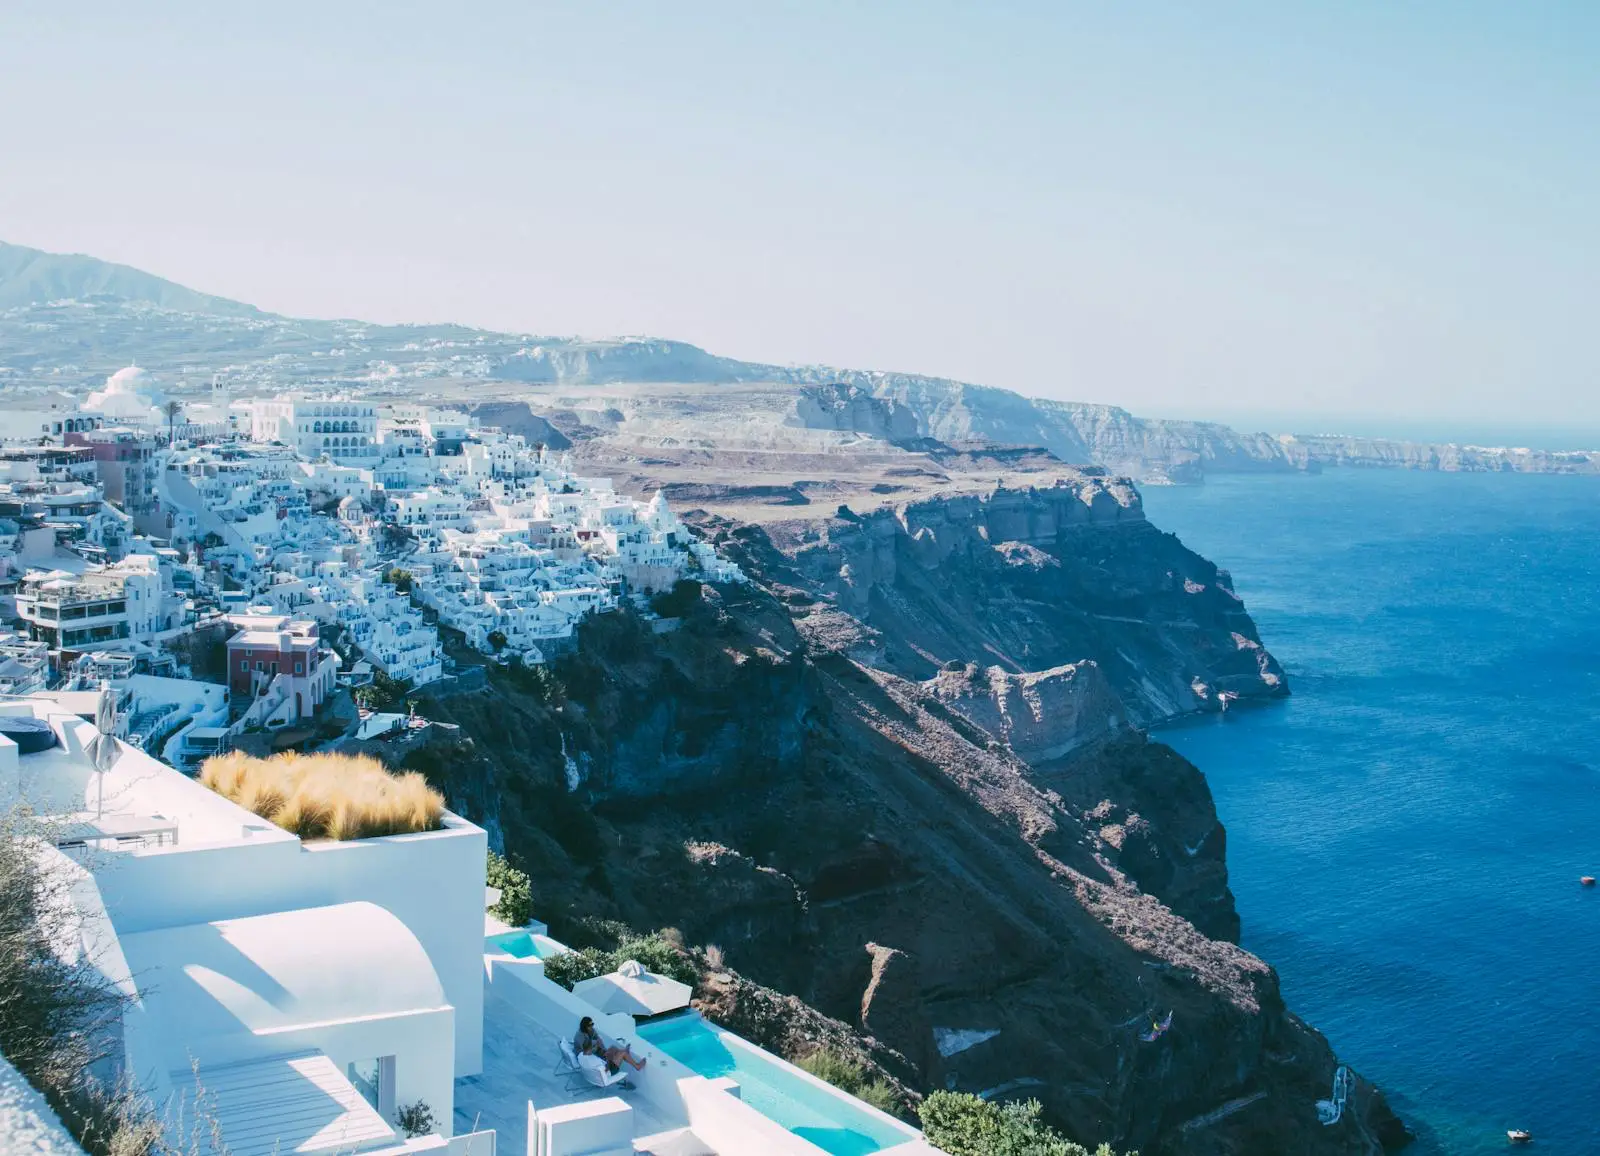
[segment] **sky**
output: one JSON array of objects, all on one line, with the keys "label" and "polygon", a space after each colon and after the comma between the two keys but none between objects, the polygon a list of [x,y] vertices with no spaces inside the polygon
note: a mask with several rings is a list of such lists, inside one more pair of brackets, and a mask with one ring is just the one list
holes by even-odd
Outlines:
[{"label": "sky", "polygon": [[1579,2],[1243,3],[699,3],[167,3],[158,6],[6,0],[0,7],[0,240],[115,260],[280,313],[392,321],[446,321],[550,335],[671,337],[747,359],[919,372],[1179,417],[1323,416],[1380,426],[1600,428],[1600,345],[1592,337],[1600,271],[1600,4]]}]

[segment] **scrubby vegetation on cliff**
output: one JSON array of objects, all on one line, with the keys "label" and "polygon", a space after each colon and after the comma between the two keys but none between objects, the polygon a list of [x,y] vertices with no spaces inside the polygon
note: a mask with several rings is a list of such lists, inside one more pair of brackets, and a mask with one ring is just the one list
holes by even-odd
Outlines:
[{"label": "scrubby vegetation on cliff", "polygon": [[522,927],[532,919],[534,913],[531,880],[526,873],[512,866],[502,855],[489,851],[486,864],[486,886],[500,891],[499,899],[490,910],[494,916],[512,927]]},{"label": "scrubby vegetation on cliff", "polygon": [[700,982],[701,968],[683,943],[681,934],[670,927],[640,936],[626,928],[616,938],[614,947],[606,948],[594,945],[574,946],[572,950],[544,960],[545,977],[570,988],[579,982],[615,971],[627,960],[637,961],[647,969],[693,986]]},{"label": "scrubby vegetation on cliff", "polygon": [[815,1051],[795,1061],[802,1069],[877,1108],[891,1114],[899,1114],[904,1108],[901,1098],[886,1080],[871,1078],[863,1062],[824,1047],[820,1047]]},{"label": "scrubby vegetation on cliff", "polygon": [[[996,1104],[971,1094],[940,1091],[931,1094],[922,1104],[920,1114],[926,1140],[950,1156],[1117,1156],[1109,1144],[1102,1144],[1093,1152],[1063,1137],[1042,1121],[1042,1108],[1038,1100]],[[1134,1151],[1125,1156],[1139,1156]]]}]

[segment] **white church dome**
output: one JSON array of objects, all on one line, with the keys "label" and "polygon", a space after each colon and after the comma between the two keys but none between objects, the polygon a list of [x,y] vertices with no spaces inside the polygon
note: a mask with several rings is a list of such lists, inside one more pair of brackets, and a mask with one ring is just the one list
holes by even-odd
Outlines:
[{"label": "white church dome", "polygon": [[83,411],[103,414],[111,422],[147,422],[159,414],[161,396],[153,376],[145,369],[131,365],[109,376],[104,389],[90,393],[81,407]]}]

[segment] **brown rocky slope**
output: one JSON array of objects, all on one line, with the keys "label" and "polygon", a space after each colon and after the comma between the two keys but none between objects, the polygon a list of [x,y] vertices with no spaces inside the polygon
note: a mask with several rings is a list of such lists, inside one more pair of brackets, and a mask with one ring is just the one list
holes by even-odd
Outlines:
[{"label": "brown rocky slope", "polygon": [[[704,525],[755,579],[748,587],[704,588],[670,633],[627,613],[590,621],[577,656],[558,665],[559,688],[517,672],[496,673],[485,691],[429,703],[429,714],[464,726],[473,751],[427,767],[462,811],[484,823],[534,878],[538,905],[557,928],[581,914],[680,928],[689,942],[718,944],[738,973],[858,1027],[905,1084],[1038,1097],[1069,1136],[1160,1154],[1375,1153],[1405,1135],[1376,1092],[1362,1081],[1341,1124],[1320,1126],[1313,1102],[1328,1095],[1337,1061],[1323,1038],[1284,1009],[1273,970],[1239,947],[1222,831],[1200,772],[1135,727],[1180,710],[1217,709],[1225,695],[1276,695],[1287,687],[1222,573],[1149,525],[1116,483],[1079,478],[1065,486],[971,503],[857,515],[772,532],[711,520]],[[1171,1011],[1172,1030],[1150,1043],[1139,1032]]]}]

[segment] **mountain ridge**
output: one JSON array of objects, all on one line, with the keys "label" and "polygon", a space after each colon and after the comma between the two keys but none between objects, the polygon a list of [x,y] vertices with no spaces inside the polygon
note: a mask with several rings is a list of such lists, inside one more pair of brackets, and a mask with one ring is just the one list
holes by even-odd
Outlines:
[{"label": "mountain ridge", "polygon": [[263,315],[261,310],[245,303],[201,292],[131,266],[110,262],[84,254],[59,254],[0,241],[0,309],[44,303],[65,298],[110,297],[179,311],[212,313],[221,316],[246,317]]},{"label": "mountain ridge", "polygon": [[819,365],[782,366],[721,356],[689,343],[662,338],[624,337],[597,339],[505,333],[454,324],[377,325],[351,319],[295,319],[194,290],[142,271],[81,255],[60,255],[0,242],[0,349],[6,350],[0,384],[83,389],[132,359],[170,379],[177,395],[222,374],[242,389],[332,385],[383,393],[456,382],[498,385],[502,400],[520,400],[518,389],[642,384],[660,387],[764,382],[801,392],[819,386],[846,386],[896,409],[903,434],[946,442],[1041,447],[1066,462],[1095,465],[1148,482],[1198,482],[1216,473],[1297,473],[1346,466],[1466,472],[1600,473],[1600,451],[1553,451],[1323,434],[1276,434],[1238,430],[1223,423],[1140,417],[1116,404],[1061,401],[943,377]]}]

